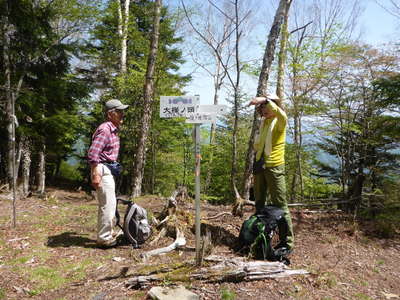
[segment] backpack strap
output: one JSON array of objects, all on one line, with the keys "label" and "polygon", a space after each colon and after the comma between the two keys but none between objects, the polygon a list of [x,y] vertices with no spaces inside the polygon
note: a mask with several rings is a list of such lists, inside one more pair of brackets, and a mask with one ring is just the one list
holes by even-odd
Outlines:
[{"label": "backpack strap", "polygon": [[[138,234],[138,225],[135,219],[134,218],[134,214],[135,216],[137,209],[135,205],[132,209],[132,205],[133,206],[132,202],[130,202],[130,208],[128,211],[127,215],[125,217],[124,227],[123,230],[126,236],[129,240],[132,245],[132,247],[136,249],[140,248],[138,243],[136,239],[132,235],[137,236]],[[132,220],[133,221],[135,225],[133,229],[134,230],[133,235],[131,234],[130,227],[130,220]]]},{"label": "backpack strap", "polygon": [[118,210],[118,203],[122,203],[124,205],[131,205],[132,203],[131,201],[122,199],[123,198],[117,198],[117,202],[115,215],[116,219],[116,225],[122,229],[123,230],[124,230],[121,224],[120,223],[121,218]]},{"label": "backpack strap", "polygon": [[122,199],[117,198],[117,202],[115,214],[116,220],[116,225],[122,229],[123,231],[123,228],[120,223],[120,215],[118,209],[118,204],[121,200],[122,202]]},{"label": "backpack strap", "polygon": [[269,242],[268,244],[267,238],[265,235],[265,224],[262,222],[260,222],[256,224],[257,228],[259,234],[258,235],[251,246],[250,251],[253,252],[254,247],[257,247],[257,245],[261,244],[261,248],[263,253],[263,259],[269,258],[268,257],[269,250],[268,247],[270,244]]}]

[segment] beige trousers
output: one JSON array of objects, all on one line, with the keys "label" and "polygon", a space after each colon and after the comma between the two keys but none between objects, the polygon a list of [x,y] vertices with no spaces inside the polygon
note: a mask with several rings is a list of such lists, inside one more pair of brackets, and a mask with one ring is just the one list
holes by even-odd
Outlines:
[{"label": "beige trousers", "polygon": [[116,199],[115,190],[115,181],[108,167],[102,164],[98,164],[97,167],[99,172],[102,176],[101,181],[101,186],[97,189],[98,207],[97,239],[97,243],[108,243],[113,240],[113,228],[115,224]]}]

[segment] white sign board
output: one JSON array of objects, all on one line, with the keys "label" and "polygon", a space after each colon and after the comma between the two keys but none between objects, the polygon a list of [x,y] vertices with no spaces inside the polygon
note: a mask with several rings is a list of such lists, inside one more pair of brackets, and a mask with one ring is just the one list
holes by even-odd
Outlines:
[{"label": "white sign board", "polygon": [[228,112],[228,107],[225,105],[198,105],[196,111],[196,112],[203,113],[207,113],[220,115],[225,114]]},{"label": "white sign board", "polygon": [[163,118],[186,117],[196,112],[196,108],[199,104],[200,100],[200,96],[188,96],[182,95],[184,96],[160,96],[160,117]]},{"label": "white sign board", "polygon": [[216,121],[216,114],[206,113],[201,112],[197,112],[186,116],[186,123],[200,124],[207,123],[215,123]]},{"label": "white sign board", "polygon": [[188,114],[186,117],[186,123],[192,123],[196,124],[207,123],[215,123],[217,115],[219,115],[227,113],[227,106],[225,105],[197,105],[196,108],[196,112],[193,114]]}]

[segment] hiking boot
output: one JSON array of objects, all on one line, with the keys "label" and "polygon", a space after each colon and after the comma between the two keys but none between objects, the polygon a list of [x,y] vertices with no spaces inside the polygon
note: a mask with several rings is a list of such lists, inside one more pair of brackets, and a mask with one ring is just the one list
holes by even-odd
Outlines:
[{"label": "hiking boot", "polygon": [[97,245],[98,248],[105,249],[114,247],[118,244],[117,243],[116,239],[111,239],[113,240],[105,241],[97,241],[96,245]]}]

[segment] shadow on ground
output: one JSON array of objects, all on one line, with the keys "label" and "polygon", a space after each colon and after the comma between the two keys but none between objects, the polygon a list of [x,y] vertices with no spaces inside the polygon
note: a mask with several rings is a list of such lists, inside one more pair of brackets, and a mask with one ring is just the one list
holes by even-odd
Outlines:
[{"label": "shadow on ground", "polygon": [[96,248],[96,241],[92,239],[90,239],[75,232],[65,232],[60,234],[48,237],[47,246],[50,247],[71,247],[73,246],[77,247],[92,248]]}]

